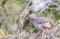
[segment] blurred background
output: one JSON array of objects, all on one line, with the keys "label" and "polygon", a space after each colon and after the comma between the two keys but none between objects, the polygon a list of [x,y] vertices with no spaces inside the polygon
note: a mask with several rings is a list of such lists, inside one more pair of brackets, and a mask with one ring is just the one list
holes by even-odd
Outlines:
[{"label": "blurred background", "polygon": [[[19,21],[19,15],[21,14],[19,14],[24,7],[26,7],[27,3],[28,5],[29,0],[0,0],[0,34],[2,35],[14,33],[17,28]],[[54,26],[55,24],[59,19],[60,21],[60,0],[51,0],[53,1],[57,4],[52,4],[48,7],[50,8],[48,8],[41,13],[37,14],[38,17],[45,16],[43,17],[48,17],[50,20],[53,28],[53,24]],[[30,22],[25,26],[24,27],[21,31],[22,32],[36,32],[35,28],[34,28]]]}]

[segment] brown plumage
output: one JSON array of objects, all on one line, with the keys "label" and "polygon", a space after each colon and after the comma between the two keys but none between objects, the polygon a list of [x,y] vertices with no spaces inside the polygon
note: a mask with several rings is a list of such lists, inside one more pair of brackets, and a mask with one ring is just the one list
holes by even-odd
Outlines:
[{"label": "brown plumage", "polygon": [[32,23],[37,30],[44,29],[46,29],[47,30],[51,28],[51,26],[48,18],[44,17],[38,17],[34,14],[30,14],[32,15],[29,15],[29,17]]}]

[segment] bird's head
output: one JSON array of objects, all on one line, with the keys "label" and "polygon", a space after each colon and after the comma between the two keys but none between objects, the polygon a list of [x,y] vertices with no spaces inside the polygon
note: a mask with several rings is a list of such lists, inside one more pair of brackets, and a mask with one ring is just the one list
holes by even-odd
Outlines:
[{"label": "bird's head", "polygon": [[37,14],[31,14],[27,17],[29,17],[29,19],[33,20],[38,17],[35,15]]}]

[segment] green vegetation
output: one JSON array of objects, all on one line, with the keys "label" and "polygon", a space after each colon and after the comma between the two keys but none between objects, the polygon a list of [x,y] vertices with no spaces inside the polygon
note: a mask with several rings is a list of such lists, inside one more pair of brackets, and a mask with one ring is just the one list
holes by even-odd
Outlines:
[{"label": "green vegetation", "polygon": [[[12,29],[8,27],[11,26],[11,27],[14,26],[18,26],[19,18],[20,17],[18,17],[20,12],[23,8],[24,7],[26,6],[29,1],[30,0],[1,0],[0,3],[1,1],[0,6],[0,34],[5,35],[3,34],[13,33],[14,30],[9,30]],[[43,12],[36,15],[39,16],[44,16],[49,18],[50,16],[51,18],[51,20],[50,20],[52,24],[53,25],[54,25],[56,21],[60,19],[60,10],[56,11],[58,10],[51,9],[47,9]],[[27,26],[26,25],[22,31],[28,31],[26,32],[32,31],[30,32],[35,32],[35,29],[32,25],[30,21]],[[52,8],[57,8],[59,6],[53,5],[49,6]]]}]

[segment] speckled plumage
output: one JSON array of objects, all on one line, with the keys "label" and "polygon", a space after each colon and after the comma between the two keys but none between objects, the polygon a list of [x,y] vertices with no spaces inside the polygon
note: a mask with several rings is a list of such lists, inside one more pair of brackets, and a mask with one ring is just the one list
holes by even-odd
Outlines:
[{"label": "speckled plumage", "polygon": [[32,22],[32,24],[33,24],[35,28],[39,30],[41,28],[51,28],[50,24],[48,19],[44,17],[37,17],[39,18],[35,18]]},{"label": "speckled plumage", "polygon": [[32,15],[29,15],[29,17],[34,27],[38,30],[42,28],[51,28],[50,22],[48,18],[44,17],[38,17],[34,14],[30,14]]}]

